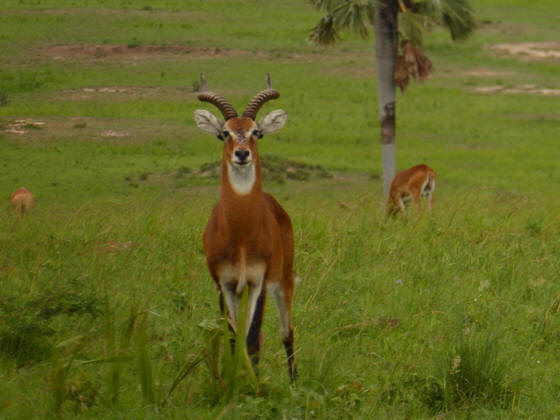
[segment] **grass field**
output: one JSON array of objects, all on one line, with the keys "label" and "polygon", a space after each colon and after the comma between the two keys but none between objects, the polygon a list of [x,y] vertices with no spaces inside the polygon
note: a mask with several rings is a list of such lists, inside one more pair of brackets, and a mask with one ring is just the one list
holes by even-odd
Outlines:
[{"label": "grass field", "polygon": [[[434,215],[405,222],[384,220],[373,41],[346,34],[336,46],[323,50],[305,39],[321,15],[304,1],[260,1],[4,0],[0,20],[0,216],[0,418],[66,418],[554,418],[560,416],[560,275],[560,224],[558,195],[560,180],[560,48],[557,1],[474,1],[479,27],[469,40],[454,45],[443,31],[435,30],[425,45],[436,69],[432,78],[399,94],[397,108],[397,165],[400,170],[424,161],[438,172]],[[213,168],[221,155],[221,143],[196,128],[192,115],[201,105],[194,94],[203,71],[211,89],[229,98],[239,109],[263,86],[267,71],[282,96],[261,112],[283,107],[289,114],[287,125],[278,133],[264,138],[259,147],[269,169],[264,183],[292,216],[296,245],[296,270],[301,279],[294,300],[294,324],[300,377],[296,386],[289,384],[274,304],[267,305],[264,327],[264,344],[257,383],[240,374],[226,390],[213,370],[228,365],[214,284],[207,273],[201,237],[220,188]],[[35,193],[38,206],[28,218],[13,217],[9,203],[10,192],[23,185]],[[493,45],[538,43],[529,53],[514,55]]]}]

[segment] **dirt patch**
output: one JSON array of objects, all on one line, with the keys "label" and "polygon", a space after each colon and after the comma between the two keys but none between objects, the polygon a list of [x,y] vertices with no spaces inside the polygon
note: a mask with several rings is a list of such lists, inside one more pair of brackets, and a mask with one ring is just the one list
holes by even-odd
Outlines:
[{"label": "dirt patch", "polygon": [[476,77],[482,77],[480,78],[489,77],[494,77],[509,76],[513,74],[512,72],[500,71],[490,70],[490,69],[479,67],[481,68],[477,68],[466,71],[463,73],[465,76]]},{"label": "dirt patch", "polygon": [[244,50],[232,50],[216,48],[207,48],[179,45],[168,46],[158,45],[127,45],[123,44],[111,45],[97,44],[99,45],[58,45],[40,49],[41,54],[56,60],[71,60],[76,58],[83,59],[123,59],[123,58],[136,60],[145,59],[157,56],[181,55],[191,58],[204,58],[213,57],[220,58],[227,57],[252,56],[262,56],[267,55],[263,52],[255,52]]},{"label": "dirt patch", "polygon": [[[302,181],[306,181],[312,178],[332,178],[332,174],[328,173],[321,165],[310,165],[300,162],[293,161],[276,155],[263,155],[261,158],[261,166],[264,179],[273,182],[283,184],[288,179]],[[215,161],[204,164],[196,171],[191,171],[187,168],[180,168],[177,172],[175,176],[179,178],[186,176],[201,178],[219,178],[221,175],[221,161]]]},{"label": "dirt patch", "polygon": [[[261,156],[261,167],[263,179],[266,189],[276,188],[286,184],[300,191],[313,191],[319,188],[328,188],[334,191],[347,191],[349,186],[364,185],[368,186],[368,195],[372,182],[379,183],[380,174],[374,174],[329,170],[319,165],[312,165],[278,156],[265,154]],[[135,188],[145,183],[156,186],[161,189],[177,190],[179,189],[194,192],[210,187],[214,195],[220,182],[221,172],[221,161],[213,161],[194,167],[182,166],[172,172],[146,173],[137,172],[128,176],[124,177],[124,181]],[[341,198],[335,202],[338,208],[349,211],[360,211],[359,205],[350,199],[346,200]]]},{"label": "dirt patch", "polygon": [[57,45],[40,48],[38,54],[49,59],[64,61],[111,61],[128,60],[133,62],[150,59],[204,59],[213,58],[217,59],[243,57],[266,59],[284,60],[292,62],[311,63],[323,62],[328,60],[339,63],[345,63],[342,67],[346,69],[358,66],[359,77],[365,74],[370,77],[373,70],[373,57],[369,52],[341,51],[336,52],[331,50],[321,49],[304,53],[278,50],[260,51],[252,50],[230,49],[182,45],[152,45],[122,44],[98,44],[90,45],[75,44],[71,45]]},{"label": "dirt patch", "polygon": [[193,91],[199,87],[194,83],[192,86],[178,87],[152,86],[116,86],[94,87],[88,87],[58,91],[53,95],[44,94],[44,100],[53,101],[88,101],[92,100],[101,102],[130,101],[133,99],[151,99],[171,101],[181,101],[193,93]]},{"label": "dirt patch", "polygon": [[[110,142],[125,145],[140,144],[160,138],[162,134],[161,125],[153,121],[137,119],[114,119],[106,118],[74,117],[62,118],[52,117],[39,120],[33,119],[22,119],[8,120],[0,119],[0,133],[15,141],[28,144],[45,144],[49,142],[62,140],[76,142]],[[186,127],[180,123],[166,122],[166,135],[170,138],[189,138],[196,127]]]},{"label": "dirt patch", "polygon": [[[218,183],[221,176],[221,160],[204,163],[197,168],[191,168],[183,166],[173,172],[157,173],[137,173],[124,178],[131,186],[136,186],[145,181],[163,187],[179,188],[190,187],[197,185],[214,185]],[[261,168],[264,181],[268,184],[282,184],[293,181],[304,184],[308,181],[322,181],[335,180],[337,176],[319,165],[312,165],[278,156],[265,154],[261,156]]]},{"label": "dirt patch", "polygon": [[483,86],[475,87],[469,91],[476,93],[489,94],[493,93],[508,94],[529,94],[549,96],[560,96],[560,89],[540,88],[535,85],[531,84],[526,84],[513,87],[507,87],[498,85],[490,86]]},{"label": "dirt patch", "polygon": [[536,42],[532,43],[510,43],[498,44],[487,47],[496,53],[509,55],[526,60],[540,60],[547,59],[560,60],[560,42]]},{"label": "dirt patch", "polygon": [[111,130],[107,130],[102,132],[99,134],[103,137],[109,137],[107,138],[114,137],[127,137],[131,134],[127,133],[129,132]]},{"label": "dirt patch", "polygon": [[19,119],[0,124],[0,132],[8,134],[14,134],[20,136],[25,135],[31,131],[42,130],[46,123],[42,121],[36,121],[28,119]]},{"label": "dirt patch", "polygon": [[123,93],[127,92],[127,89],[120,87],[103,87],[98,89],[92,88],[84,88],[83,91],[86,92],[93,93],[91,92],[111,93]]}]

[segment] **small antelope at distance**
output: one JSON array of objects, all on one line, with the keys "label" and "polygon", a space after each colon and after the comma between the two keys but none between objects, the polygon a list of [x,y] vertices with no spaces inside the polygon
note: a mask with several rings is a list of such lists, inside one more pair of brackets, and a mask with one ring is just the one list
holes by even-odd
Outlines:
[{"label": "small antelope at distance", "polygon": [[14,210],[18,215],[23,216],[31,212],[35,205],[35,200],[33,194],[29,190],[24,187],[21,187],[13,192],[11,196],[11,203]]},{"label": "small antelope at distance", "polygon": [[390,216],[396,215],[400,210],[405,216],[407,203],[413,200],[419,211],[422,212],[421,199],[423,197],[427,198],[428,208],[429,212],[432,213],[433,201],[433,196],[436,184],[436,172],[424,164],[420,164],[398,173],[396,175],[391,184],[387,206],[387,215]]},{"label": "small antelope at distance", "polygon": [[279,313],[281,334],[287,355],[290,378],[293,382],[297,374],[294,352],[294,341],[291,314],[295,275],[293,269],[294,249],[292,224],[289,216],[276,200],[262,189],[261,165],[257,145],[259,139],[282,128],[287,118],[286,111],[274,110],[256,123],[256,116],[260,108],[268,101],[279,97],[279,93],[271,87],[269,75],[266,80],[266,88],[253,97],[240,118],[231,103],[222,96],[207,90],[206,81],[201,74],[201,91],[198,95],[198,100],[214,104],[224,116],[225,123],[208,110],[195,110],[194,117],[199,128],[224,142],[221,169],[221,193],[219,201],[214,208],[206,227],[203,240],[208,268],[219,293],[221,311],[227,313],[231,327],[236,330],[238,312],[243,289],[248,286],[248,307],[246,339],[248,352],[254,368],[258,363],[262,340],[261,327],[267,293],[272,295]]}]

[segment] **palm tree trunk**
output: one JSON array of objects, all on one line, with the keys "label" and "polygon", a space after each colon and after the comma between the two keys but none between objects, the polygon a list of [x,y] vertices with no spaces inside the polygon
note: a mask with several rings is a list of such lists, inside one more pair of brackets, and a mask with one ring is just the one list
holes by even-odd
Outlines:
[{"label": "palm tree trunk", "polygon": [[388,194],[392,180],[396,172],[395,122],[396,88],[394,77],[395,65],[397,56],[398,38],[397,2],[393,0],[380,0],[375,9],[375,46],[378,88],[378,102],[381,127],[381,139],[384,194]]}]

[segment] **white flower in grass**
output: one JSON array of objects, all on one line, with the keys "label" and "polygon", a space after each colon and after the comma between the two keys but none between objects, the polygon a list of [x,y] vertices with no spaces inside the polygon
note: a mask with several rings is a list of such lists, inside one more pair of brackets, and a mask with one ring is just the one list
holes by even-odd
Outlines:
[{"label": "white flower in grass", "polygon": [[490,282],[487,280],[481,282],[478,288],[478,291],[481,292],[483,291],[490,286]]}]

